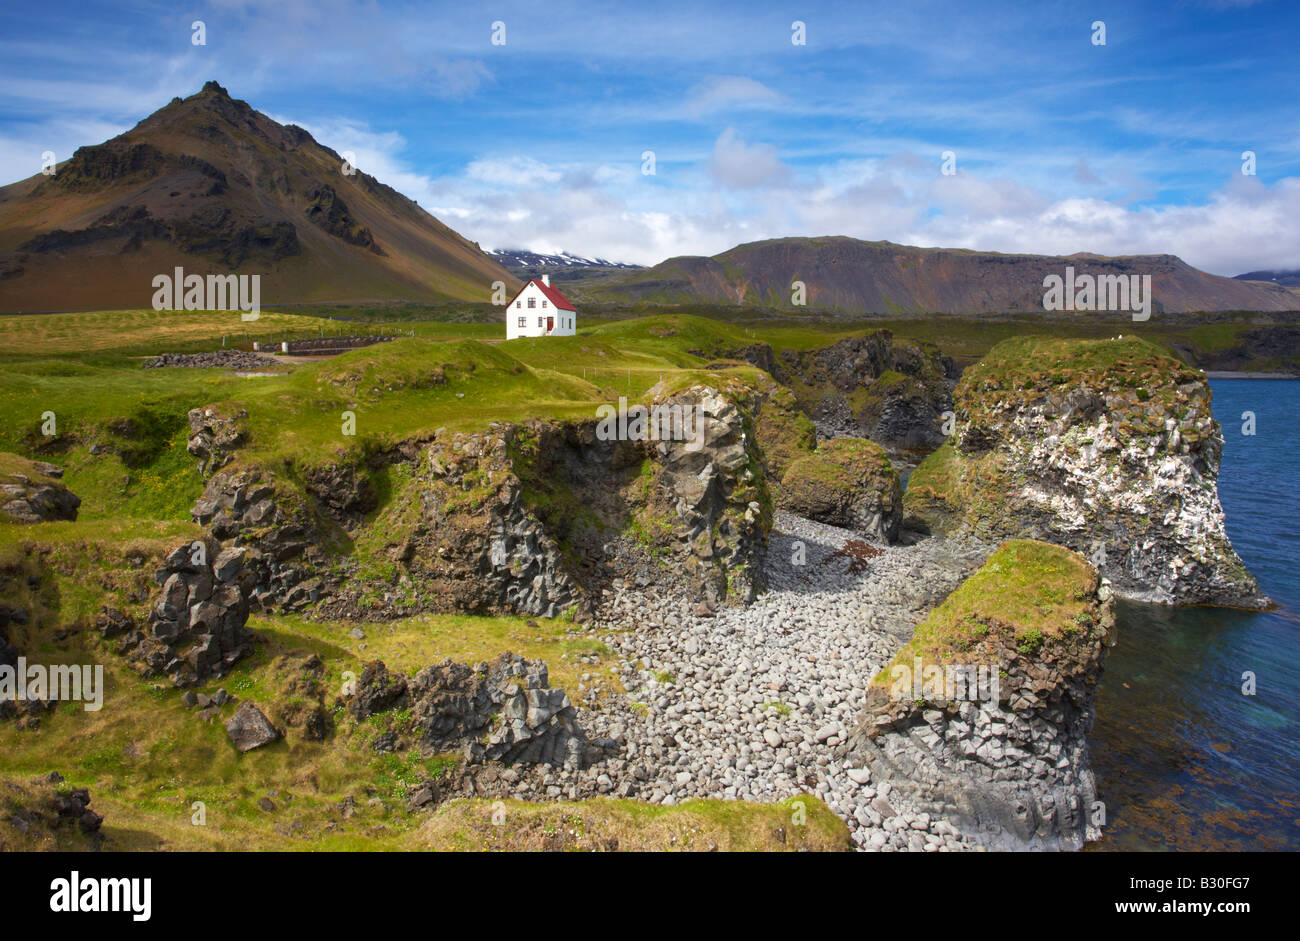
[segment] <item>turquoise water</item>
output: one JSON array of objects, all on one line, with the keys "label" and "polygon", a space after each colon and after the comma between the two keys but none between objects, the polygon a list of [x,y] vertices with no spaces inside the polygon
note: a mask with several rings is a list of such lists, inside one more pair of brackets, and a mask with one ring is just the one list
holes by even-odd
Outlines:
[{"label": "turquoise water", "polygon": [[[1097,721],[1090,739],[1099,792],[1106,805],[1107,825],[1095,850],[1300,850],[1300,574],[1300,380],[1212,380],[1214,414],[1224,426],[1225,443],[1219,485],[1232,544],[1279,609],[1261,614],[1205,607],[1175,609],[1122,603],[1117,610],[1118,640],[1108,657],[1097,699]],[[1242,412],[1255,413],[1256,435],[1242,435]],[[1255,673],[1256,695],[1242,695],[1243,674]]]}]

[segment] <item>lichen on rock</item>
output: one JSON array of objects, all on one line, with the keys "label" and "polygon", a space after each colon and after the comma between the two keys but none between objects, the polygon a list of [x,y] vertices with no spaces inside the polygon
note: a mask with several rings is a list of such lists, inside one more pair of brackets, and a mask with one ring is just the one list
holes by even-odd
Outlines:
[{"label": "lichen on rock", "polygon": [[1122,597],[1161,603],[1211,603],[1262,608],[1269,604],[1231,546],[1217,492],[1222,436],[1211,411],[1211,392],[1204,375],[1141,339],[1065,340],[1031,337],[1004,341],[965,374],[955,390],[956,424],[953,439],[927,458],[912,475],[905,498],[906,513],[916,524],[941,532],[968,529],[983,537],[1027,536],[1070,547],[1092,558]]}]

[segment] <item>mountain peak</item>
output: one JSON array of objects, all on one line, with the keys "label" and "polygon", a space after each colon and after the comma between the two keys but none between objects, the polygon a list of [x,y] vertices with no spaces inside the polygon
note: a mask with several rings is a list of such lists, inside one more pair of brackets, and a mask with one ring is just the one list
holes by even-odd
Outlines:
[{"label": "mountain peak", "polygon": [[486,300],[493,282],[517,283],[506,269],[405,197],[362,172],[345,172],[342,157],[300,128],[281,125],[211,80],[196,94],[170,102],[125,133],[102,144],[81,147],[51,176],[40,175],[0,189],[0,310],[37,310],[149,306],[154,276],[180,266],[194,271],[256,273],[262,277],[263,299],[284,303],[313,299]]}]

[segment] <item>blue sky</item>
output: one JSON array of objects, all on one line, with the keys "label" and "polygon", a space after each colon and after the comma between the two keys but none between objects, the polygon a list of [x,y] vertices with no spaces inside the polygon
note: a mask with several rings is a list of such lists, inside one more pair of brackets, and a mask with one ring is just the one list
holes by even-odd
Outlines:
[{"label": "blue sky", "polygon": [[[404,3],[298,0],[269,4],[223,0],[189,6],[171,3],[6,5],[0,20],[0,183],[31,176],[46,149],[65,160],[76,147],[117,135],[176,95],[192,95],[210,78],[278,120],[299,124],[485,247],[522,247],[652,263],[674,254],[715,253],[741,242],[786,235],[847,235],[912,244],[1049,253],[1173,253],[1215,273],[1234,274],[1257,267],[1300,267],[1300,71],[1295,65],[1300,5],[1289,0],[1146,2],[658,3]],[[1256,153],[1257,175],[1241,173],[1245,150]],[[205,24],[206,46],[191,44],[194,20]],[[806,23],[806,45],[791,43],[795,20]],[[505,45],[492,45],[493,22],[505,23]],[[956,174],[941,173],[944,151],[955,154]],[[641,173],[646,150],[655,152],[655,175]],[[1105,23],[1106,45],[1092,43],[1097,20]]]}]

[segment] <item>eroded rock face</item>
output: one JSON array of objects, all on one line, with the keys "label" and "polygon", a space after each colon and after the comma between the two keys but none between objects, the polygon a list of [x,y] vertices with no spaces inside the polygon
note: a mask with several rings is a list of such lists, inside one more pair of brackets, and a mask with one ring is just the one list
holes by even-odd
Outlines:
[{"label": "eroded rock face", "polygon": [[59,520],[76,521],[81,500],[59,481],[63,474],[62,467],[39,461],[30,461],[12,454],[4,454],[0,456],[6,468],[0,475],[0,517],[9,522],[28,524]]},{"label": "eroded rock face", "polygon": [[579,588],[564,568],[560,547],[528,508],[520,481],[513,470],[512,454],[522,430],[516,426],[497,425],[484,434],[453,435],[430,444],[421,465],[421,484],[409,497],[419,502],[419,517],[397,551],[417,582],[423,583],[434,596],[437,605],[460,611],[508,611],[553,617],[580,600]]},{"label": "eroded rock face", "polygon": [[188,414],[190,433],[187,443],[187,451],[192,455],[199,458],[199,471],[205,477],[209,477],[232,460],[234,452],[246,442],[246,435],[243,422],[248,418],[246,411],[240,410],[233,414],[224,414],[211,406],[191,410]]},{"label": "eroded rock face", "polygon": [[750,350],[745,358],[785,383],[792,376],[807,389],[799,395],[801,404],[815,420],[821,437],[868,437],[885,447],[891,454],[928,452],[943,442],[943,414],[952,408],[952,388],[959,371],[951,359],[941,354],[935,345],[907,339],[896,339],[889,330],[881,329],[865,335],[849,337],[820,350],[804,352],[783,351],[778,368],[767,368],[767,357],[756,355]]},{"label": "eroded rock face", "polygon": [[363,721],[371,716],[396,707],[408,701],[409,686],[405,677],[388,670],[382,661],[373,661],[365,664],[354,695],[348,706],[349,713],[358,721]]},{"label": "eroded rock face", "polygon": [[471,760],[552,764],[578,768],[584,757],[585,739],[576,721],[576,711],[563,690],[549,688],[548,669],[543,661],[528,661],[519,655],[506,653],[489,663],[472,668],[447,660],[423,670],[411,681],[413,711],[423,744],[437,751],[468,740],[467,755]]},{"label": "eroded rock face", "polygon": [[[1090,764],[1087,736],[1095,718],[1094,699],[1106,648],[1114,643],[1114,618],[1110,588],[1093,573],[1084,588],[1084,608],[1064,631],[1041,635],[1017,633],[1017,624],[978,614],[986,630],[956,655],[966,662],[991,664],[982,674],[970,673],[965,688],[942,687],[939,697],[923,685],[931,680],[923,671],[899,672],[900,687],[871,684],[859,723],[840,753],[847,763],[869,769],[873,782],[889,781],[892,805],[946,819],[991,850],[1076,850],[1101,836],[1096,784]],[[1000,552],[990,563],[1005,565]],[[989,683],[978,687],[977,675]]]},{"label": "eroded rock face", "polygon": [[[683,582],[700,604],[750,600],[771,514],[749,419],[735,403],[714,390],[698,387],[661,399],[663,406],[690,410],[699,417],[692,434],[666,440],[603,440],[597,421],[496,424],[483,433],[442,435],[417,454],[411,485],[398,492],[382,514],[367,524],[392,533],[387,552],[426,610],[521,613],[546,616],[585,611],[600,592],[667,578]],[[360,585],[344,582],[330,603],[333,614],[345,615]]]},{"label": "eroded rock face", "polygon": [[[685,434],[644,440],[602,440],[597,421],[494,424],[483,432],[411,441],[371,460],[404,464],[411,483],[399,485],[381,513],[366,468],[344,464],[304,469],[301,483],[288,483],[263,466],[225,466],[239,439],[236,426],[208,409],[195,411],[190,450],[218,467],[191,513],[216,538],[250,550],[245,566],[258,575],[253,597],[259,605],[298,609],[323,601],[327,615],[339,617],[396,617],[420,611],[503,612],[548,616],[589,609],[591,592],[664,578],[684,580],[699,603],[711,606],[752,599],[772,513],[751,416],[740,405],[753,390],[735,389],[728,395],[700,385],[662,398],[655,404],[699,417]],[[381,548],[397,571],[391,580],[377,585],[372,575],[338,578],[330,571],[328,547],[340,534],[362,539],[375,530],[388,538]]]},{"label": "eroded rock face", "polygon": [[[243,564],[255,577],[250,584],[251,598],[259,605],[268,608],[277,605],[284,610],[298,610],[317,601],[329,592],[330,584],[326,577],[325,528],[330,522],[327,517],[317,515],[305,494],[282,483],[264,468],[238,468],[219,471],[209,482],[190,513],[196,522],[209,526],[214,537],[247,550]],[[337,495],[336,500],[345,501],[349,498]]]},{"label": "eroded rock face", "polygon": [[907,512],[932,529],[970,528],[983,537],[1028,536],[1073,548],[1091,558],[1121,597],[1156,603],[1210,603],[1263,608],[1268,602],[1230,544],[1216,487],[1223,437],[1211,410],[1211,391],[1204,375],[1140,340],[1065,341],[1030,338],[1001,344],[963,378],[956,391],[956,431],[953,443],[928,458],[909,481]]},{"label": "eroded rock face", "polygon": [[771,523],[770,499],[763,478],[752,426],[735,402],[712,389],[696,387],[663,401],[695,409],[700,418],[700,447],[686,441],[651,442],[650,458],[661,470],[650,500],[672,507],[667,545],[674,540],[690,548],[683,567],[692,591],[703,603],[716,604],[729,600],[749,602],[762,587],[760,559]]},{"label": "eroded rock face", "polygon": [[234,547],[221,548],[213,539],[179,545],[168,554],[153,580],[161,589],[150,609],[146,630],[131,630],[124,636],[122,647],[154,674],[165,674],[177,687],[188,687],[225,674],[235,663],[252,652],[253,638],[245,626],[249,611],[249,598],[257,577],[247,566],[247,550]]},{"label": "eroded rock face", "polygon": [[412,679],[388,671],[382,662],[367,663],[348,710],[359,720],[396,708],[409,708],[415,738],[422,747],[436,754],[462,748],[471,762],[488,760],[506,763],[548,764],[579,768],[585,758],[586,740],[576,720],[576,711],[563,690],[550,688],[546,664],[505,652],[492,661],[471,666],[446,659],[422,670]]},{"label": "eroded rock face", "polygon": [[779,502],[781,509],[830,525],[851,530],[879,541],[892,542],[897,538],[903,517],[902,492],[898,476],[880,446],[866,439],[838,438],[823,441],[816,451],[793,462],[782,479]]}]

